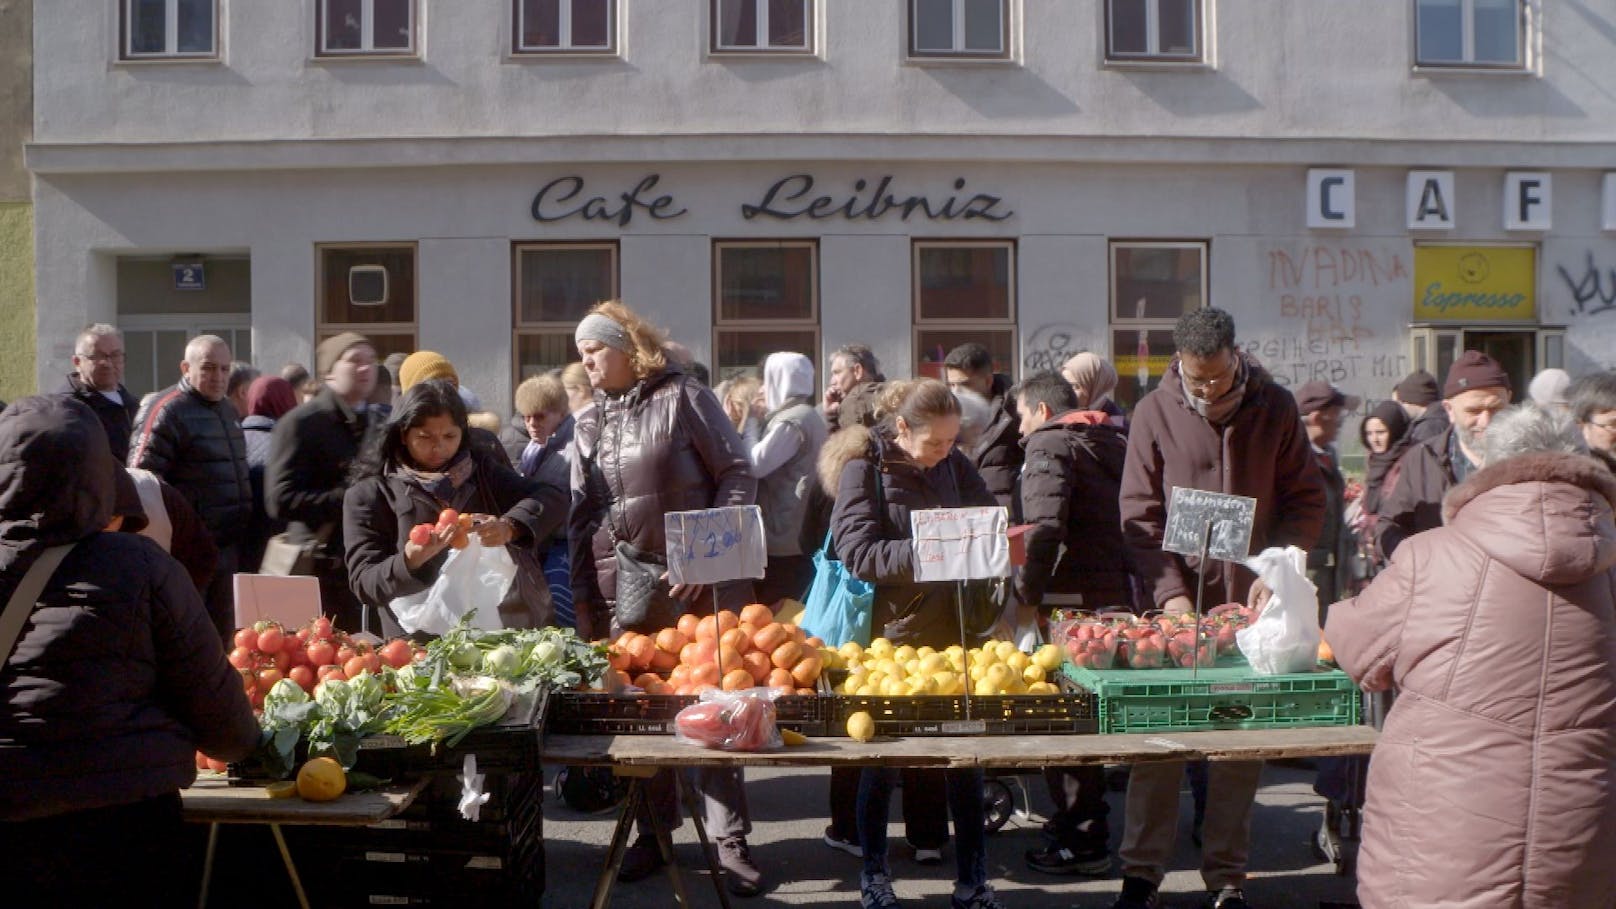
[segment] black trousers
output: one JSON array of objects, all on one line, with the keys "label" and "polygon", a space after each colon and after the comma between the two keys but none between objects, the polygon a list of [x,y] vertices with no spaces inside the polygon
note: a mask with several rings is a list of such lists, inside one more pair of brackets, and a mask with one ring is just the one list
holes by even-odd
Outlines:
[{"label": "black trousers", "polygon": [[0,903],[16,909],[67,906],[100,906],[122,902],[150,906],[177,906],[195,903],[195,869],[201,866],[201,854],[194,849],[194,840],[185,837],[180,796],[175,792],[129,804],[83,810],[41,819],[0,822],[0,850],[6,869]]},{"label": "black trousers", "polygon": [[1083,847],[1105,847],[1108,840],[1108,806],[1104,799],[1105,793],[1104,766],[1099,764],[1070,767],[1045,768],[1044,775],[1056,812],[1044,825],[1045,834],[1053,844],[1077,851]]},{"label": "black trousers", "polygon": [[[916,848],[940,849],[949,839],[949,816],[947,799],[940,796],[946,789],[945,771],[937,769],[903,768],[900,778],[904,793],[901,805],[908,842]],[[858,842],[857,799],[862,767],[832,767],[830,802],[833,835],[848,841]]]}]

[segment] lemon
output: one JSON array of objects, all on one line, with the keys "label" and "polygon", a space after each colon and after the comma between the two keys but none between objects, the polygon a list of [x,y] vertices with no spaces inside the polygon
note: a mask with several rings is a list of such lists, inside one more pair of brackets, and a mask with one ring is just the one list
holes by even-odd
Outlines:
[{"label": "lemon", "polygon": [[839,655],[850,664],[860,661],[864,654],[864,648],[855,641],[848,641],[841,646],[838,650]]},{"label": "lemon", "polygon": [[800,733],[789,729],[779,729],[783,744],[790,746],[795,746],[807,744],[807,737]]},{"label": "lemon", "polygon": [[1031,658],[1026,654],[1018,650],[1006,657],[1004,661],[1006,665],[1018,672],[1025,670],[1032,662]]},{"label": "lemon", "polygon": [[927,685],[928,679],[910,679],[905,684],[905,689],[904,696],[920,696],[933,693],[927,690]]},{"label": "lemon", "polygon": [[846,725],[848,736],[859,742],[869,742],[875,735],[875,725],[872,717],[868,712],[858,711],[849,716]]},{"label": "lemon", "polygon": [[1032,683],[1027,686],[1027,693],[1040,695],[1053,694],[1058,694],[1058,689],[1052,683],[1040,681]]},{"label": "lemon", "polygon": [[965,649],[960,645],[951,645],[943,651],[945,655],[949,657],[951,661],[963,661],[965,654]]},{"label": "lemon", "polygon": [[985,678],[976,682],[973,690],[975,695],[980,696],[991,696],[999,693],[998,688]]},{"label": "lemon", "polygon": [[997,663],[985,668],[981,681],[990,684],[995,689],[1004,689],[1010,680],[1019,677],[1006,664]]},{"label": "lemon", "polygon": [[890,641],[884,638],[875,638],[865,650],[866,653],[877,658],[889,657],[893,651],[893,646]]},{"label": "lemon", "polygon": [[1064,655],[1060,647],[1054,644],[1044,644],[1034,655],[1034,661],[1047,672],[1052,672],[1060,667],[1064,659]]},{"label": "lemon", "polygon": [[849,676],[843,684],[842,689],[842,694],[853,695],[858,694],[863,686],[863,682],[862,677]]},{"label": "lemon", "polygon": [[896,678],[889,678],[882,683],[882,694],[889,697],[900,697],[909,694],[906,683],[900,679]]},{"label": "lemon", "polygon": [[1001,689],[1001,693],[1014,695],[1027,693],[1029,689],[1027,685],[1021,677],[1012,673]]},{"label": "lemon", "polygon": [[866,684],[857,688],[853,693],[858,696],[870,697],[881,695],[881,689],[879,685]]},{"label": "lemon", "polygon": [[931,680],[935,686],[936,693],[946,695],[954,693],[960,677],[951,671],[939,671],[931,674]]},{"label": "lemon", "polygon": [[296,781],[289,780],[271,783],[265,786],[265,791],[269,798],[276,799],[290,798],[298,794],[298,786]]},{"label": "lemon", "polygon": [[1019,651],[1014,643],[1009,641],[998,641],[993,644],[998,657],[1002,661],[1008,660],[1012,654],[1018,653]]},{"label": "lemon", "polygon": [[1025,682],[1029,684],[1046,681],[1046,673],[1044,667],[1037,663],[1031,663],[1022,669],[1022,677]]},{"label": "lemon", "polygon": [[917,671],[923,674],[932,675],[947,668],[949,661],[942,655],[933,653],[917,660]]},{"label": "lemon", "polygon": [[924,659],[927,657],[938,653],[935,649],[928,646],[922,646],[916,649],[916,654],[917,658]]},{"label": "lemon", "polygon": [[299,771],[296,780],[296,788],[299,795],[306,800],[319,802],[335,800],[346,790],[346,776],[341,765],[335,760],[329,757],[317,757],[306,762]]},{"label": "lemon", "polygon": [[893,653],[893,659],[902,664],[917,657],[917,653],[914,647],[909,645],[904,645],[895,649]]},{"label": "lemon", "polygon": [[882,659],[876,664],[876,669],[886,676],[891,677],[897,677],[905,674],[902,665],[894,659]]},{"label": "lemon", "polygon": [[903,664],[903,668],[906,675],[913,676],[921,674],[921,660],[917,658],[909,660]]},{"label": "lemon", "polygon": [[975,682],[981,680],[986,672],[985,668],[979,665],[972,665],[966,674],[970,681]]}]

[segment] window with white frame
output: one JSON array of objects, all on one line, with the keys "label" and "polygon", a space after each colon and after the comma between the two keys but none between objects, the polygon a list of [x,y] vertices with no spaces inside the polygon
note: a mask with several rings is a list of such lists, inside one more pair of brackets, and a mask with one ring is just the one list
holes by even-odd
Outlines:
[{"label": "window with white frame", "polygon": [[984,344],[993,356],[994,371],[1014,375],[1016,371],[1015,313],[1016,309],[1015,247],[1012,241],[914,241],[912,249],[912,282],[914,301],[915,376],[944,379],[943,362],[950,350],[969,341]]},{"label": "window with white frame", "polygon": [[517,54],[546,54],[563,53],[612,54],[616,52],[617,0],[513,0],[513,52]]},{"label": "window with white frame", "polygon": [[1525,66],[1526,0],[1415,0],[1415,40],[1417,65],[1500,68],[1521,68]]},{"label": "window with white frame", "polygon": [[417,311],[416,247],[415,243],[359,243],[351,244],[322,244],[316,247],[317,269],[317,342],[346,331],[360,332],[370,340],[381,359],[393,353],[410,353],[417,349]]},{"label": "window with white frame", "polygon": [[217,56],[218,28],[218,0],[125,0],[120,4],[121,58],[128,60],[160,58],[213,58]]},{"label": "window with white frame", "polygon": [[345,56],[410,56],[416,54],[417,0],[318,0],[316,56],[338,57]]},{"label": "window with white frame", "polygon": [[809,240],[760,241],[714,241],[714,381],[745,374],[761,377],[761,367],[767,355],[777,352],[798,352],[819,364],[819,294],[817,242]]},{"label": "window with white frame", "polygon": [[1113,60],[1200,62],[1204,59],[1203,22],[1204,11],[1203,0],[1107,0],[1105,7],[1106,12],[1107,58]]},{"label": "window with white frame", "polygon": [[1115,241],[1110,244],[1111,276],[1110,300],[1111,359],[1120,379],[1114,397],[1125,406],[1131,406],[1158,384],[1174,354],[1173,328],[1181,315],[1208,305],[1208,244],[1203,241]]},{"label": "window with white frame", "polygon": [[574,329],[595,304],[618,297],[618,245],[614,242],[538,242],[513,244],[513,310],[515,383],[579,359],[574,342]]},{"label": "window with white frame", "polygon": [[1008,58],[1010,54],[1010,0],[909,0],[909,54],[913,57],[957,57]]},{"label": "window with white frame", "polygon": [[712,24],[711,48],[714,53],[757,53],[762,52],[809,53],[813,52],[813,28],[814,0],[711,0],[710,16]]}]

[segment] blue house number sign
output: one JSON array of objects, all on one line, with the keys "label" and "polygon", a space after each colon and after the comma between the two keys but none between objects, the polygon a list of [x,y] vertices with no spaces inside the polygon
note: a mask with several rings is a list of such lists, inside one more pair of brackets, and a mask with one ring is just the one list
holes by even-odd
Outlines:
[{"label": "blue house number sign", "polygon": [[201,291],[206,289],[204,266],[201,261],[171,262],[174,287],[175,291]]}]

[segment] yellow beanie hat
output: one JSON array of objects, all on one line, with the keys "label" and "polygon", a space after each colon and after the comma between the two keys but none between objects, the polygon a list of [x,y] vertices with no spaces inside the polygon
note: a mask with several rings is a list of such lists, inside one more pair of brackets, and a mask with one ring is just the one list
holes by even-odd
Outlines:
[{"label": "yellow beanie hat", "polygon": [[457,372],[449,360],[436,352],[424,350],[411,353],[399,367],[399,381],[401,389],[406,391],[414,385],[429,379],[444,379],[458,386],[459,382]]}]

